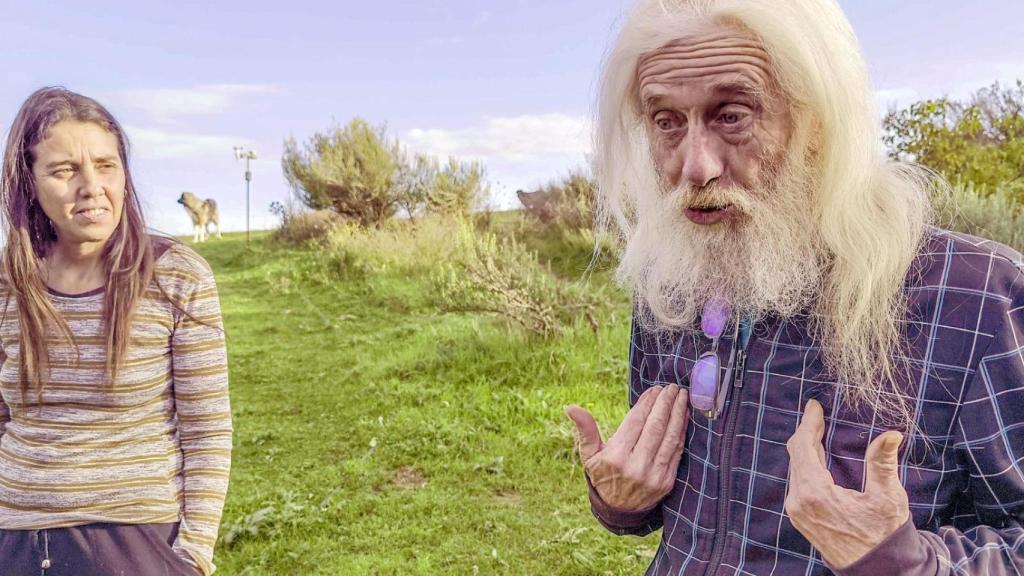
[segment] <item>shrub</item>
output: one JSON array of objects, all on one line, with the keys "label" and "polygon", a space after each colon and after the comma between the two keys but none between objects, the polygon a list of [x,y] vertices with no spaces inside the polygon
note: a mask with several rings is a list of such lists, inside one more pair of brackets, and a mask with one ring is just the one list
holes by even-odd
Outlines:
[{"label": "shrub", "polygon": [[424,154],[414,154],[411,158],[403,156],[395,175],[393,189],[398,206],[413,222],[422,214],[426,207],[429,194],[437,177],[438,169],[436,160]]},{"label": "shrub", "polygon": [[274,241],[285,244],[300,244],[312,241],[321,242],[325,240],[344,223],[344,219],[332,210],[326,209],[322,210],[299,212],[284,212],[281,225],[274,233],[272,237]]},{"label": "shrub", "polygon": [[528,214],[544,224],[553,224],[565,230],[593,229],[596,191],[596,183],[584,169],[575,169],[562,178],[550,182],[539,190],[534,192],[516,191]]},{"label": "shrub", "polygon": [[[1014,86],[1001,87],[998,83],[978,91],[966,102],[942,98],[914,103],[904,110],[891,110],[884,120],[885,133],[884,140],[893,158],[918,162],[941,173],[951,180],[959,180],[992,187],[1024,180],[1024,81],[1018,80]],[[1010,190],[1020,194],[1024,188]],[[1024,200],[1024,195],[1017,195],[1018,200]]]},{"label": "shrub", "polygon": [[414,223],[409,221],[394,221],[378,229],[364,229],[350,225],[338,228],[327,239],[323,251],[338,271],[343,272],[347,269],[361,275],[371,273],[396,273],[408,275],[436,270],[452,258],[457,248],[451,229],[457,225],[446,219],[429,216]]},{"label": "shrub", "polygon": [[315,133],[301,150],[293,138],[286,139],[282,162],[284,175],[306,205],[316,210],[329,209],[363,226],[378,225],[392,216],[398,208],[392,182],[401,159],[398,144],[387,140],[383,127],[372,127],[364,120],[356,118],[344,127],[337,127],[326,133]]},{"label": "shrub", "polygon": [[1024,207],[1015,199],[1024,195],[1024,186],[1003,185],[992,188],[966,183],[955,184],[951,189],[938,191],[933,198],[935,221],[938,226],[988,238],[1010,246],[1024,253]]},{"label": "shrub", "polygon": [[468,217],[472,211],[483,207],[486,202],[489,190],[486,184],[486,170],[481,162],[463,162],[454,157],[449,157],[447,164],[438,169],[426,198],[427,210],[435,214],[463,217]]},{"label": "shrub", "polygon": [[551,337],[563,333],[582,319],[586,320],[592,329],[597,330],[596,311],[605,304],[604,292],[592,287],[585,288],[577,284],[561,281],[539,263],[535,253],[529,251],[510,237],[500,241],[493,233],[476,234],[468,223],[461,223],[458,232],[458,246],[454,261],[447,264],[434,277],[439,307],[447,311],[483,312],[498,315],[509,327],[516,325],[539,337]]}]

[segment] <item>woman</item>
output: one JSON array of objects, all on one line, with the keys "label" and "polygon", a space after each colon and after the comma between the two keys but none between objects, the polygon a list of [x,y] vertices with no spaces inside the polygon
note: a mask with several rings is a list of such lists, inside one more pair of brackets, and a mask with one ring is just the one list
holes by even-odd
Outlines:
[{"label": "woman", "polygon": [[0,571],[4,575],[208,575],[215,569],[211,561],[228,481],[232,432],[227,387],[226,351],[214,278],[205,260],[177,241],[148,235],[128,167],[128,141],[118,122],[96,101],[60,88],[44,88],[31,95],[20,110],[9,133],[2,164],[2,203],[6,233],[0,289]]}]

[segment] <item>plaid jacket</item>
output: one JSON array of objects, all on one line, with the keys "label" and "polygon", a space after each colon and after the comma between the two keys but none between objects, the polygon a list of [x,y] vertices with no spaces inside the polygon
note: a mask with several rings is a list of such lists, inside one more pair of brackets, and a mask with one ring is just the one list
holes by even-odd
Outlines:
[{"label": "plaid jacket", "polygon": [[[906,283],[913,383],[913,410],[921,433],[908,435],[900,451],[900,477],[909,495],[912,520],[843,574],[900,575],[1024,574],[1024,260],[1021,255],[995,242],[933,229]],[[653,511],[632,513],[611,509],[590,489],[593,512],[614,533],[642,535],[663,527],[662,540],[647,575],[815,575],[832,573],[807,540],[794,528],[784,510],[789,460],[785,444],[796,429],[804,406],[813,397],[823,405],[826,418],[825,448],[828,466],[838,486],[863,490],[865,452],[870,441],[884,431],[872,410],[855,413],[843,407],[842,391],[825,374],[820,350],[802,322],[768,318],[756,324],[741,387],[731,388],[723,416],[714,421],[693,413],[687,433],[686,446],[673,491]],[[709,342],[688,332],[656,335],[634,327],[630,355],[630,406],[647,387],[677,383],[686,387],[691,366]],[[719,346],[724,365],[732,346],[728,333]]]}]

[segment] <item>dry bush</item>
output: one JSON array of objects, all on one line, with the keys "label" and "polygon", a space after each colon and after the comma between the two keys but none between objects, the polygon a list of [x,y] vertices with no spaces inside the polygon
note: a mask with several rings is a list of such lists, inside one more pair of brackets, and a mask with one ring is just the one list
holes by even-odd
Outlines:
[{"label": "dry bush", "polygon": [[284,213],[282,225],[273,233],[273,241],[285,244],[301,244],[313,241],[318,242],[326,240],[336,230],[344,224],[344,219],[334,211],[329,209],[312,211]]},{"label": "dry bush", "polygon": [[539,190],[532,192],[517,191],[517,195],[529,215],[544,224],[553,225],[566,231],[593,229],[596,192],[596,185],[592,177],[583,169],[575,169],[566,175],[547,184]]},{"label": "dry bush", "polygon": [[596,318],[598,309],[608,303],[604,291],[560,280],[538,261],[537,256],[510,237],[499,241],[495,234],[476,234],[470,225],[463,223],[458,230],[458,248],[455,254],[455,260],[445,265],[434,279],[439,306],[442,310],[456,312],[482,312],[496,315],[510,326],[519,326],[538,337],[558,336],[584,319],[594,331],[598,328]]}]

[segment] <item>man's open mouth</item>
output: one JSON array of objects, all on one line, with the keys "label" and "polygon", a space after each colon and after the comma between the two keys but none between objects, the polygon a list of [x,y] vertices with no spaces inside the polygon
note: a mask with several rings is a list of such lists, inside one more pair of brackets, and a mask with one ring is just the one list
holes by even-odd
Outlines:
[{"label": "man's open mouth", "polygon": [[711,225],[716,224],[727,218],[736,211],[734,206],[729,203],[724,205],[698,205],[687,207],[684,211],[686,217],[691,221],[700,225]]}]

